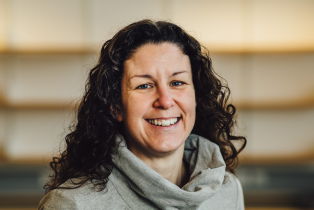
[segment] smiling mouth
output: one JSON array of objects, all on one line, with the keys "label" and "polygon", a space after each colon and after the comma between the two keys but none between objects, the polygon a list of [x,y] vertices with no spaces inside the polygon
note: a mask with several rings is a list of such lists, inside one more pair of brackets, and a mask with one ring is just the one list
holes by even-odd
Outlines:
[{"label": "smiling mouth", "polygon": [[180,121],[181,117],[174,117],[176,118],[162,119],[146,119],[147,122],[153,125],[157,126],[166,127],[176,124]]}]

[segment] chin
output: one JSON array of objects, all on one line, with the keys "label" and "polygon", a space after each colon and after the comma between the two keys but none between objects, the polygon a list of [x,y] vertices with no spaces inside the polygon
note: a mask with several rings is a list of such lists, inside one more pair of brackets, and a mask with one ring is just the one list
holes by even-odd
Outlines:
[{"label": "chin", "polygon": [[178,142],[172,141],[170,143],[168,138],[167,142],[160,143],[156,145],[154,145],[151,149],[156,153],[165,154],[172,153],[180,149],[184,144],[185,140],[183,140],[179,142],[177,141]]}]

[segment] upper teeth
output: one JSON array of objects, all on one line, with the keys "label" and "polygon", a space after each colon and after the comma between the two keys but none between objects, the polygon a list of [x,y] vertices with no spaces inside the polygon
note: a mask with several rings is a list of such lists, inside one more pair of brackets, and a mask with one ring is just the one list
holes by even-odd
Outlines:
[{"label": "upper teeth", "polygon": [[178,118],[170,118],[172,119],[162,120],[152,119],[148,119],[148,122],[154,125],[163,126],[167,126],[175,124],[178,120]]}]

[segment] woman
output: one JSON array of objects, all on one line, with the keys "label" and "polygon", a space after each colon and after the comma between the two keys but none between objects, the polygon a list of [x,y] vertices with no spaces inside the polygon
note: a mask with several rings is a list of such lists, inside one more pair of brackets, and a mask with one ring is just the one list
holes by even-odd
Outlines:
[{"label": "woman", "polygon": [[[86,88],[86,92],[80,105],[76,124],[72,132],[66,136],[67,149],[59,157],[55,157],[50,164],[55,173],[45,187],[48,192],[40,202],[40,209],[216,209],[244,209],[241,185],[233,174],[236,164],[238,153],[244,148],[246,141],[245,137],[232,135],[236,107],[227,103],[229,90],[218,78],[211,68],[211,61],[207,52],[202,52],[200,44],[178,26],[168,22],[144,20],[125,27],[103,45],[98,64],[91,70]],[[232,140],[238,140],[243,144],[238,151],[233,144]]]}]

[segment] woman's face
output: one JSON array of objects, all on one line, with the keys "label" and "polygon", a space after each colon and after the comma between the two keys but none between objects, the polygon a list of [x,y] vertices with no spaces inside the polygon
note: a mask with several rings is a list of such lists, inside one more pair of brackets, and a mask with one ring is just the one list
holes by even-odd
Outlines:
[{"label": "woman's face", "polygon": [[124,64],[124,71],[122,81],[122,113],[118,116],[118,120],[123,122],[128,136],[127,140],[130,150],[138,156],[160,156],[174,152],[184,147],[184,142],[193,128],[195,121],[195,111],[196,107],[194,87],[192,77],[191,64],[188,56],[184,54],[178,46],[172,43],[165,42],[158,44],[146,44],[137,49],[132,55]]}]

